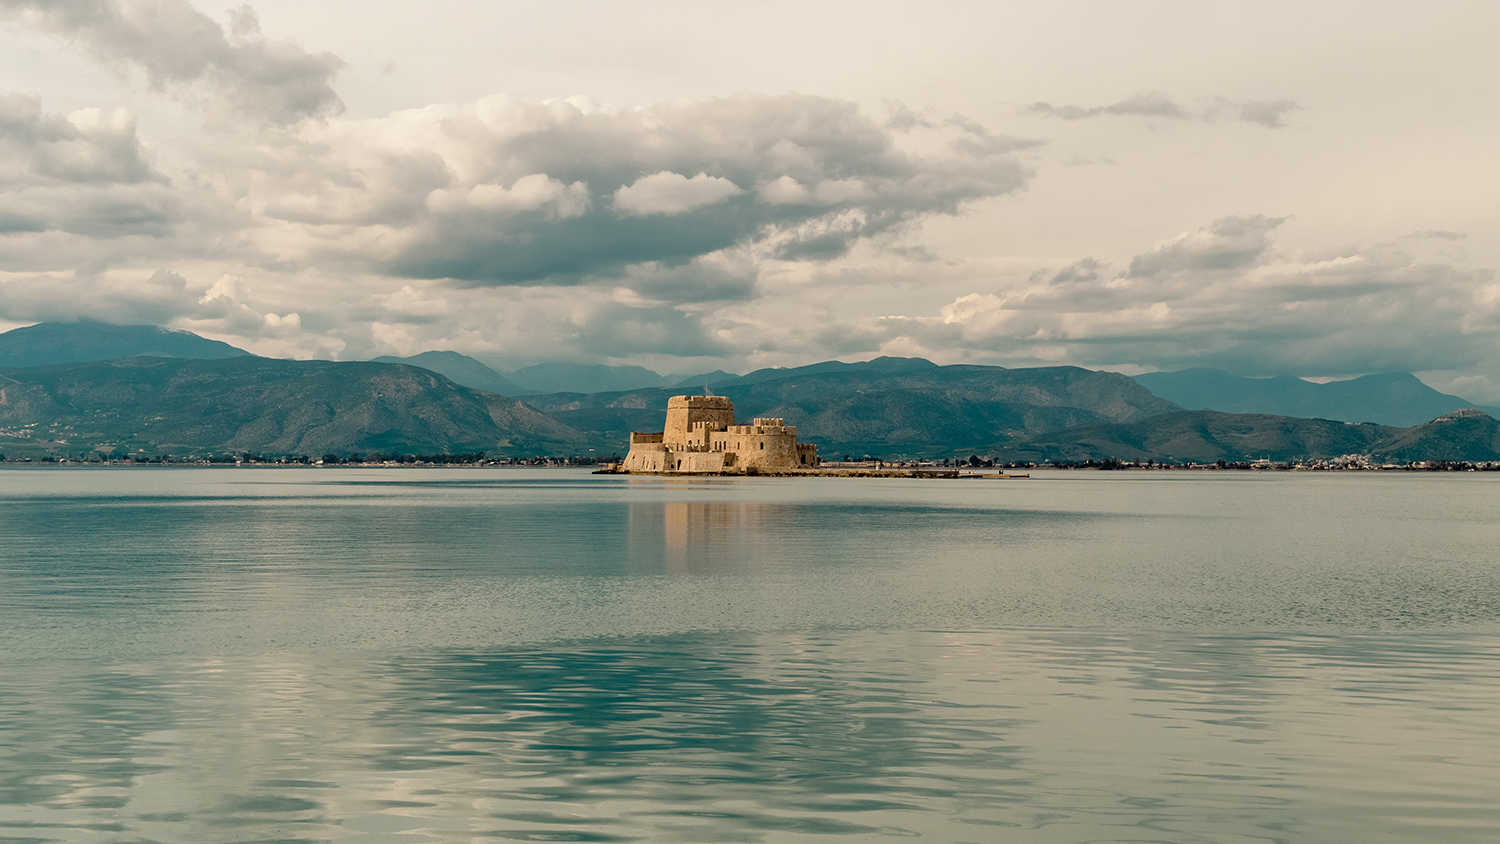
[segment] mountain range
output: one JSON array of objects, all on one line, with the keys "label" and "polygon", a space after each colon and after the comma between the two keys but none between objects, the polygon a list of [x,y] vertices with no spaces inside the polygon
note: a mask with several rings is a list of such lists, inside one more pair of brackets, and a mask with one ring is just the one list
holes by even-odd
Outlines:
[{"label": "mountain range", "polygon": [[34,444],[53,451],[164,452],[182,455],[233,452],[318,455],[325,453],[396,451],[411,453],[488,452],[519,455],[584,453],[588,438],[513,399],[464,387],[430,371],[412,366],[364,362],[295,361],[247,356],[216,360],[136,357],[120,360],[0,370],[0,442]]},{"label": "mountain range", "polygon": [[[713,386],[713,392],[732,398],[740,418],[781,417],[796,425],[801,439],[819,445],[825,453],[933,455],[951,453],[953,449],[985,448],[1026,434],[1106,421],[1131,421],[1180,408],[1154,396],[1126,376],[1071,367],[1020,369],[965,365],[939,366],[923,359],[884,357],[861,363],[828,362],[798,368],[761,370]],[[610,442],[625,442],[629,431],[662,430],[667,399],[682,390],[658,388],[620,392],[531,396],[527,402],[565,424]]]},{"label": "mountain range", "polygon": [[371,362],[402,364],[415,366],[439,373],[459,385],[507,396],[517,396],[525,394],[528,390],[476,359],[453,351],[430,351],[407,357],[384,356],[373,358]]},{"label": "mountain range", "polygon": [[430,351],[407,357],[384,356],[371,359],[376,362],[406,363],[435,371],[462,385],[516,397],[560,393],[588,393],[670,387],[697,389],[735,379],[740,376],[720,370],[696,375],[663,375],[639,366],[615,366],[552,361],[503,372],[473,358],[454,351]]},{"label": "mountain range", "polygon": [[1188,409],[1316,418],[1412,427],[1460,409],[1477,407],[1493,415],[1500,414],[1500,408],[1481,407],[1465,399],[1436,391],[1409,373],[1374,374],[1348,380],[1317,383],[1289,376],[1266,378],[1248,378],[1213,369],[1191,369],[1174,372],[1151,373],[1135,376],[1135,380],[1158,396]]},{"label": "mountain range", "polygon": [[1256,414],[1235,414],[1212,411],[1179,411],[1136,422],[1092,425],[1035,435],[1001,448],[999,459],[1009,462],[1149,461],[1180,463],[1246,462],[1260,460],[1279,462],[1306,459],[1329,459],[1349,455],[1366,455],[1377,461],[1398,464],[1432,461],[1500,461],[1500,422],[1481,411],[1470,409],[1450,413],[1418,426],[1402,427]]},{"label": "mountain range", "polygon": [[[624,453],[630,431],[662,430],[668,397],[705,388],[734,399],[739,418],[783,417],[826,456],[933,457],[975,453],[1007,461],[1158,460],[1200,462],[1331,457],[1359,453],[1387,460],[1500,460],[1495,419],[1402,373],[1321,384],[1292,379],[1246,379],[1204,369],[1131,377],[1067,366],[1020,369],[967,365],[941,366],[919,358],[883,358],[857,363],[830,361],[801,367],[761,369],[742,376],[724,372],[667,377],[639,368],[559,364],[535,366],[507,375],[454,351],[364,362],[294,361],[265,358],[188,333],[143,326],[37,325],[0,334],[0,447],[18,453],[65,451],[306,454],[390,451],[437,453],[481,450],[501,455]],[[526,393],[538,385],[620,383],[659,382],[627,390]],[[1259,411],[1289,407],[1314,418]]]},{"label": "mountain range", "polygon": [[11,330],[0,334],[0,368],[34,367],[58,364],[120,359],[137,356],[205,359],[224,359],[251,355],[247,351],[185,331],[167,329],[148,325],[118,325],[86,320],[73,323],[43,323]]},{"label": "mountain range", "polygon": [[561,392],[595,392],[667,386],[671,383],[670,378],[640,366],[612,366],[600,364],[582,364],[562,362],[546,362],[510,371],[507,376],[521,387],[521,395],[528,395]]}]

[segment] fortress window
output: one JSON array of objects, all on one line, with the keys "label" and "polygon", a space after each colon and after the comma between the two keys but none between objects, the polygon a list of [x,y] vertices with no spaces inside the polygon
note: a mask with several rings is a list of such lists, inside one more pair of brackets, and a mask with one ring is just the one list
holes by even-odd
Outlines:
[{"label": "fortress window", "polygon": [[764,450],[764,444],[763,440],[760,444],[760,449],[763,450]]}]

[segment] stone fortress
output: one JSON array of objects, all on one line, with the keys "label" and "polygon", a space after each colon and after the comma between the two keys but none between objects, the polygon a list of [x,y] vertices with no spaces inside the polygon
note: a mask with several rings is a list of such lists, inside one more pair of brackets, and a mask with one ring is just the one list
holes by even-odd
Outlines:
[{"label": "stone fortress", "polygon": [[686,474],[744,474],[795,472],[815,469],[819,462],[814,445],[797,443],[796,427],[785,425],[782,418],[758,418],[748,425],[736,425],[732,400],[719,396],[677,396],[669,399],[665,428],[662,433],[631,433],[628,457],[613,471],[625,473]]}]

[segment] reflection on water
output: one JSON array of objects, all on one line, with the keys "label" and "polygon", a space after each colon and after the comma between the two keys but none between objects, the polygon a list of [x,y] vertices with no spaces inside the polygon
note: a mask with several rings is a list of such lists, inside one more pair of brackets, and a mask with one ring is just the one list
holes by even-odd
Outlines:
[{"label": "reflection on water", "polygon": [[790,480],[640,482],[552,472],[0,472],[0,842],[461,841],[465,840],[765,842],[923,837],[952,842],[1489,841],[1500,824],[1500,498],[1476,479],[1065,475],[1022,484],[850,483]]},{"label": "reflection on water", "polygon": [[10,666],[0,702],[0,840],[141,841],[443,841],[487,837],[518,840],[785,841],[840,834],[865,840],[923,835],[946,841],[1359,841],[1488,841],[1500,824],[1500,650],[1493,639],[1441,635],[1345,639],[894,632],[803,636],[745,635],[633,640],[555,648],[333,660],[288,657],[99,667]]},{"label": "reflection on water", "polygon": [[728,574],[765,568],[787,550],[778,546],[777,539],[788,537],[795,523],[796,508],[790,505],[758,501],[670,501],[662,503],[632,503],[629,512],[629,529],[633,555],[661,559],[668,574]]}]

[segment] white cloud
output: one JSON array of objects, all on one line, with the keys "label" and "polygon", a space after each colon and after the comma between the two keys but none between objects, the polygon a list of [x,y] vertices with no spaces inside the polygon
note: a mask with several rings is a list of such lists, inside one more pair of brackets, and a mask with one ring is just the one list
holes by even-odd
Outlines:
[{"label": "white cloud", "polygon": [[516,180],[509,188],[494,184],[478,184],[466,189],[436,189],[428,195],[426,202],[428,209],[441,214],[462,214],[468,211],[514,213],[547,209],[555,220],[580,216],[590,208],[590,195],[586,184],[580,181],[567,185],[544,174],[532,174]]},{"label": "white cloud", "polygon": [[258,17],[251,7],[243,5],[229,11],[229,32],[184,0],[0,0],[0,18],[8,18],[36,30],[53,34],[78,45],[105,63],[142,72],[154,87],[204,85],[236,112],[253,114],[278,124],[342,112],[343,104],[330,85],[344,63],[330,53],[312,54],[289,42],[262,37]]},{"label": "white cloud", "polygon": [[19,257],[24,250],[14,251],[16,235],[64,232],[92,238],[110,239],[130,235],[159,235],[169,230],[177,218],[178,201],[164,176],[150,164],[137,137],[135,117],[126,109],[82,109],[63,116],[45,112],[36,96],[0,94],[0,238],[11,235],[10,244],[0,240],[0,263],[44,269],[30,256],[6,262],[6,252]]},{"label": "white cloud", "polygon": [[850,178],[837,180],[830,179],[820,182],[814,192],[817,200],[821,203],[831,205],[861,201],[873,197],[873,191],[866,182],[858,178]]},{"label": "white cloud", "polygon": [[[657,69],[628,81],[589,79],[574,55],[556,59],[571,75],[490,74],[427,60],[404,29],[375,47],[353,46],[390,23],[341,22],[336,30],[284,3],[266,19],[349,55],[347,75],[340,58],[262,34],[253,12],[241,6],[227,20],[195,0],[0,0],[9,78],[47,96],[0,95],[0,316],[16,320],[77,317],[174,323],[268,353],[359,355],[440,347],[491,355],[649,360],[681,355],[727,368],[899,351],[994,363],[1059,362],[1147,368],[1202,364],[1247,370],[1349,375],[1362,369],[1435,367],[1476,384],[1500,384],[1500,284],[1467,262],[1495,266],[1481,186],[1493,155],[1473,131],[1471,98],[1432,96],[1446,82],[1442,62],[1366,52],[1366,70],[1398,60],[1410,85],[1359,90],[1301,73],[1327,44],[1309,44],[1303,60],[1202,77],[1200,58],[1159,42],[1148,72],[1104,23],[1083,64],[1074,49],[1028,53],[1040,70],[1016,78],[971,43],[966,86],[861,73],[857,84],[780,75],[660,82]],[[1295,92],[1316,119],[1279,133],[1211,131],[1234,120],[1279,129],[1302,114],[1290,99],[1220,98],[1197,83],[1238,92]],[[1085,105],[1003,107],[1021,83]],[[1236,215],[1152,243],[1152,238],[1239,208],[1297,211],[1297,219]],[[988,131],[1008,119],[1054,136],[1043,143]],[[620,107],[581,97],[539,99],[575,89],[648,104]],[[832,96],[715,94],[742,88],[832,91]],[[861,104],[901,96],[916,104],[871,115]],[[1240,35],[1212,41],[1229,64]],[[344,85],[355,117],[342,117],[336,79]],[[478,96],[499,78],[517,95]],[[1112,168],[1054,167],[1087,159]],[[910,46],[905,22],[889,43]],[[105,67],[77,71],[79,55]]]},{"label": "white cloud", "polygon": [[727,178],[709,176],[702,172],[690,178],[674,172],[662,171],[641,178],[616,190],[613,198],[614,208],[627,214],[638,215],[675,215],[716,203],[740,194],[744,191]]},{"label": "white cloud", "polygon": [[[471,285],[613,284],[637,265],[679,266],[722,251],[749,248],[803,258],[835,257],[858,241],[894,231],[928,215],[957,213],[966,203],[1019,190],[1028,176],[1009,148],[964,147],[919,156],[900,147],[891,131],[866,116],[853,104],[819,97],[745,95],[627,109],[573,101],[527,103],[504,97],[400,112],[381,119],[309,125],[238,163],[225,161],[223,194],[251,214],[242,240],[278,266],[313,262],[411,279],[453,279]],[[764,186],[750,194],[741,185]]]},{"label": "white cloud", "polygon": [[1217,367],[1249,375],[1339,375],[1391,371],[1455,370],[1499,365],[1500,302],[1486,304],[1483,297],[1494,281],[1491,273],[1420,260],[1389,244],[1376,244],[1342,256],[1288,256],[1269,236],[1281,219],[1254,216],[1226,218],[1167,240],[1130,260],[1122,272],[1090,258],[1052,273],[1040,273],[998,292],[959,295],[933,316],[900,316],[882,322],[885,337],[909,336],[933,348],[982,350],[1014,361],[1062,358],[1083,365],[1172,369],[1193,366]]},{"label": "white cloud", "polygon": [[836,179],[826,179],[819,182],[811,189],[790,176],[783,176],[759,186],[757,193],[762,201],[774,205],[818,205],[827,206],[861,202],[874,198],[874,192],[868,183],[858,178]]},{"label": "white cloud", "polygon": [[808,204],[812,199],[812,193],[807,187],[791,176],[783,175],[760,186],[757,191],[762,201],[775,205],[784,204]]}]

